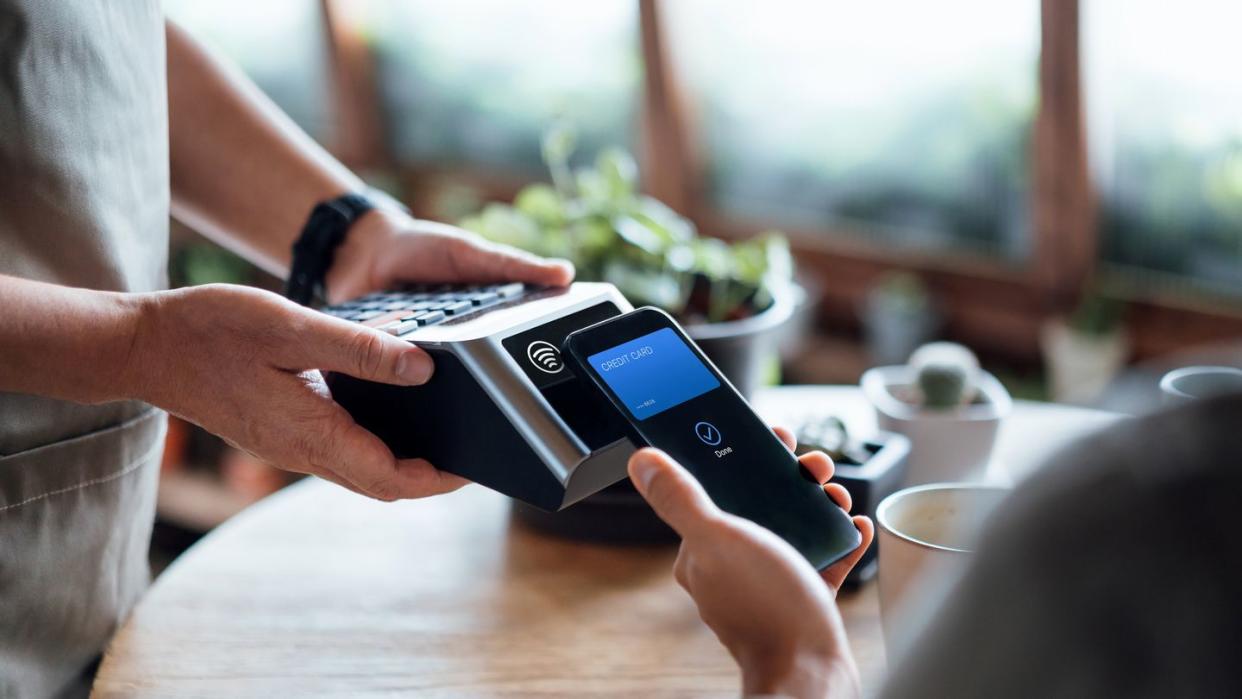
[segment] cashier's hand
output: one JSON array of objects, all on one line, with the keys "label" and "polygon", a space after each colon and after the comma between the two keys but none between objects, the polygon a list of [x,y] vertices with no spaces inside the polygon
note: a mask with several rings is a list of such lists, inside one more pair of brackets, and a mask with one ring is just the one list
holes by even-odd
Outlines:
[{"label": "cashier's hand", "polygon": [[[834,598],[839,586],[873,540],[874,528],[869,518],[857,515],[853,520],[863,536],[861,545],[846,558],[819,575],[792,546],[761,526],[721,511],[713,504],[696,479],[663,452],[643,448],[630,459],[629,473],[635,485],[659,515],[683,537],[674,572],[676,579],[693,597],[701,616],[741,666],[745,693],[796,696],[860,696],[859,678]],[[824,484],[831,478],[833,466],[828,456],[819,451],[800,457],[801,464]],[[851,505],[849,494],[839,485],[827,484],[824,492],[847,511]],[[777,429],[778,436],[791,448],[795,440],[788,431]]]},{"label": "cashier's hand", "polygon": [[517,281],[541,285],[558,286],[569,284],[575,272],[569,261],[544,259],[508,246],[491,243],[470,232],[444,224],[412,218],[400,212],[376,209],[363,216],[351,230],[345,242],[337,252],[326,282],[330,302],[337,303],[404,282],[437,283],[481,283]]},{"label": "cashier's hand", "polygon": [[454,490],[467,482],[462,478],[441,471],[422,459],[397,460],[384,442],[360,426],[331,398],[320,369],[391,384],[410,385],[425,383],[433,371],[432,361],[422,350],[381,332],[307,309],[272,293],[244,286],[209,285],[143,295],[137,306],[137,332],[121,378],[129,394],[177,414],[281,469],[320,476],[350,489],[381,500],[422,497]]}]

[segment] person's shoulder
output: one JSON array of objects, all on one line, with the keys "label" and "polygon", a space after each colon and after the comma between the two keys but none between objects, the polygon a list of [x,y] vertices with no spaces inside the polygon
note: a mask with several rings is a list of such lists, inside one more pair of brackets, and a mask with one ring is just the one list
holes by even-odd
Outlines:
[{"label": "person's shoulder", "polygon": [[885,696],[1200,696],[1236,686],[1236,620],[1242,618],[1242,601],[1235,592],[1242,577],[1242,537],[1236,537],[1236,520],[1242,510],[1242,394],[1210,400],[1120,423],[1064,448],[1033,476],[1018,485],[988,523],[972,564],[939,612],[906,665],[907,675],[895,677]]},{"label": "person's shoulder", "polygon": [[1028,502],[1045,517],[1049,509],[1087,508],[1101,516],[1111,516],[1110,512],[1134,499],[1156,499],[1160,507],[1174,510],[1195,504],[1174,496],[1179,493],[1222,487],[1237,493],[1242,486],[1242,393],[1222,396],[1123,421],[1076,441],[1055,452],[1038,472],[1019,488],[1014,500]]}]

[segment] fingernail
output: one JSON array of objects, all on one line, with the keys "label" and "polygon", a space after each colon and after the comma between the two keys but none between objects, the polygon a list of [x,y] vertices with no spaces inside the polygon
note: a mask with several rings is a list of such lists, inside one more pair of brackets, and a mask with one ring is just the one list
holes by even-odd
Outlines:
[{"label": "fingernail", "polygon": [[567,279],[573,280],[572,279],[576,272],[575,267],[571,261],[561,258],[554,258],[549,261],[550,266],[556,269],[559,269],[560,273]]},{"label": "fingernail", "polygon": [[635,454],[633,461],[633,475],[641,491],[646,492],[658,469],[658,464],[656,458],[649,452],[645,451],[641,451]]},{"label": "fingernail", "polygon": [[398,376],[404,381],[410,384],[424,384],[430,377],[433,370],[433,364],[429,356],[419,351],[411,351],[403,354],[398,358],[396,369]]}]

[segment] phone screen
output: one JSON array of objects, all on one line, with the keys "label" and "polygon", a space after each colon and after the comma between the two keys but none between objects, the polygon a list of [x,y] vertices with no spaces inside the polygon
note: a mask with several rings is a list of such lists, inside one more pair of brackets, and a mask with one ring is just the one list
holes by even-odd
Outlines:
[{"label": "phone screen", "polygon": [[695,475],[716,504],[724,510],[767,527],[793,545],[817,568],[824,568],[856,548],[861,538],[849,517],[827,497],[820,486],[804,475],[796,459],[748,404],[665,313],[646,307],[573,333],[566,341],[567,354],[622,412],[641,441],[666,451]]}]

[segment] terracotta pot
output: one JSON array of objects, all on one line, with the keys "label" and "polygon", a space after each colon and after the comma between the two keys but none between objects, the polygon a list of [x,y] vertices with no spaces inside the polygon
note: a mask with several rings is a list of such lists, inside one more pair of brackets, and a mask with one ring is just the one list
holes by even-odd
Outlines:
[{"label": "terracotta pot", "polygon": [[190,433],[193,428],[191,424],[175,416],[169,415],[167,421],[167,432],[165,437],[164,448],[161,463],[161,472],[171,472],[181,470],[185,466]]}]

